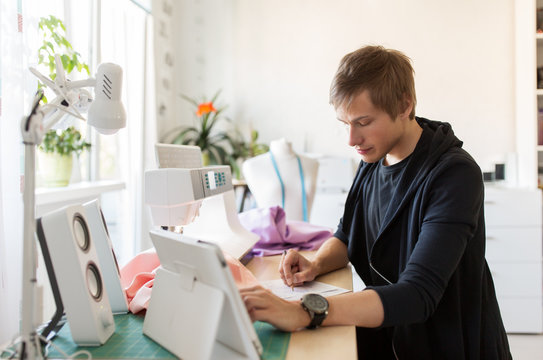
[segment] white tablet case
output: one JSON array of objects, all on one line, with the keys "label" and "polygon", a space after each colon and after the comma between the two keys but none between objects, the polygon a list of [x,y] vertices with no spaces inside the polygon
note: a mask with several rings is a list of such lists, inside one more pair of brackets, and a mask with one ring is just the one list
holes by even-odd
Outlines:
[{"label": "white tablet case", "polygon": [[144,322],[142,332],[177,356],[185,360],[218,358],[223,359],[259,359],[262,352],[262,347],[230,271],[221,251],[217,245],[200,241],[178,234],[162,230],[152,230],[150,234],[162,266],[157,270],[151,298]]}]

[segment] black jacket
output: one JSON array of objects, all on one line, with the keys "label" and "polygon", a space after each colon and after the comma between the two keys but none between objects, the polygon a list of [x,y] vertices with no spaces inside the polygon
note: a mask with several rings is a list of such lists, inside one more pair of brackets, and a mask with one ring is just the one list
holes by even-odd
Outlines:
[{"label": "black jacket", "polygon": [[361,163],[346,202],[345,211],[335,236],[347,244],[349,259],[366,285],[378,292],[384,307],[384,322],[381,327],[391,329],[393,347],[398,359],[511,359],[509,347],[497,302],[492,278],[484,256],[485,252],[484,191],[481,170],[469,154],[461,148],[462,142],[457,139],[449,124],[417,118],[424,131],[415,149],[408,159],[374,244],[370,249],[366,247],[364,214],[370,205],[364,202],[365,185],[378,163]]}]

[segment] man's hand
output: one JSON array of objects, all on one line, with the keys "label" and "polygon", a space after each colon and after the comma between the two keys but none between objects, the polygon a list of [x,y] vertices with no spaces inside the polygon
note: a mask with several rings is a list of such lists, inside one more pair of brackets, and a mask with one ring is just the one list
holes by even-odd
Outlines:
[{"label": "man's hand", "polygon": [[308,326],[310,322],[309,314],[302,308],[299,301],[287,301],[276,296],[271,291],[260,286],[255,286],[246,288],[240,289],[240,295],[245,304],[247,310],[252,321],[263,321],[271,324],[282,331],[294,331]]},{"label": "man's hand", "polygon": [[294,250],[289,250],[288,252],[284,252],[279,265],[279,274],[284,283],[288,286],[300,286],[305,282],[314,280],[318,274],[315,264],[301,255],[300,253]]}]

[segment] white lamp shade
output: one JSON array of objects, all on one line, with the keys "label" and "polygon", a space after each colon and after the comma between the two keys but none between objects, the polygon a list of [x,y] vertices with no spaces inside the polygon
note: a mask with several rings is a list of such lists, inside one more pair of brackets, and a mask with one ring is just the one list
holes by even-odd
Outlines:
[{"label": "white lamp shade", "polygon": [[104,63],[99,66],[96,77],[95,94],[95,99],[90,106],[88,114],[88,123],[95,128],[99,132],[103,134],[111,134],[115,133],[121,128],[126,127],[126,113],[123,105],[121,101],[122,75],[122,68],[116,64],[110,63]]}]

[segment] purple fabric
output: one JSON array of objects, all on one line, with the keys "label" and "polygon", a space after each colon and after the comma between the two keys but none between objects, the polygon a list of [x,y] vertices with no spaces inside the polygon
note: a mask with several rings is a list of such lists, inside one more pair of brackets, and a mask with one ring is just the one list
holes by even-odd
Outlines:
[{"label": "purple fabric", "polygon": [[250,231],[260,236],[260,240],[255,244],[251,253],[256,256],[264,256],[281,254],[283,250],[291,249],[302,250],[314,250],[319,248],[325,240],[333,236],[330,228],[316,225],[301,221],[290,221],[287,223],[284,210],[279,206],[275,206],[268,208],[262,208],[252,209],[239,214],[239,218],[242,225]]}]

